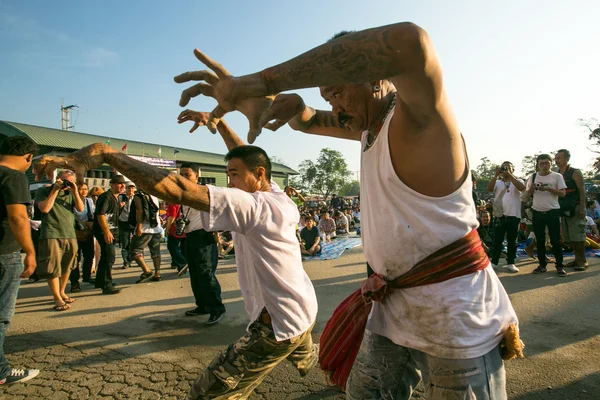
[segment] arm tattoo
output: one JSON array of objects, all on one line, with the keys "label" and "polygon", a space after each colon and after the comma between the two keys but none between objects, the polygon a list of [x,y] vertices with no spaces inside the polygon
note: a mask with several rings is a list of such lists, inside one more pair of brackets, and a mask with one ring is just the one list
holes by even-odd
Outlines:
[{"label": "arm tattoo", "polygon": [[330,111],[315,110],[315,114],[309,123],[309,126],[330,127],[336,128],[345,129],[339,122],[338,118]]},{"label": "arm tattoo", "polygon": [[320,86],[327,86],[354,83],[362,83],[391,78],[400,75],[412,66],[422,65],[424,61],[422,42],[423,31],[412,23],[399,23],[349,34],[313,49],[291,60],[267,69],[260,73],[263,81],[269,92],[277,93],[288,90]]},{"label": "arm tattoo", "polygon": [[210,205],[208,190],[205,186],[198,185],[177,174],[147,164],[129,157],[120,153],[111,153],[105,155],[105,162],[113,167],[133,181],[140,189],[165,201],[172,204],[183,204],[199,210],[208,212]]}]

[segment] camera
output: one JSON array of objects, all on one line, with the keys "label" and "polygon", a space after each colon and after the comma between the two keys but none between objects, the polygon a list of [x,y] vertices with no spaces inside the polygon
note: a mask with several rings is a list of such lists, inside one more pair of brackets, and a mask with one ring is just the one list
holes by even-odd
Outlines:
[{"label": "camera", "polygon": [[505,165],[504,165],[500,167],[500,171],[504,172],[508,171],[508,167]]},{"label": "camera", "polygon": [[190,222],[189,220],[184,217],[180,217],[175,220],[176,234],[177,236],[181,236],[183,233],[185,228]]},{"label": "camera", "polygon": [[544,185],[541,183],[535,183],[535,185],[534,185],[536,190],[538,190]]},{"label": "camera", "polygon": [[70,188],[70,182],[68,181],[64,181],[61,183],[63,183],[62,187],[63,189],[67,189]]}]

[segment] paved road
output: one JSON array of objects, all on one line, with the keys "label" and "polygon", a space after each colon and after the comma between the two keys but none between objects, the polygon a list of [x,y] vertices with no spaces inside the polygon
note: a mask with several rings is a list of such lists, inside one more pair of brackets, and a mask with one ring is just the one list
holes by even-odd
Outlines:
[{"label": "paved road", "polygon": [[[138,285],[134,283],[140,271],[136,269],[117,270],[113,273],[123,292],[115,296],[104,296],[85,283],[70,311],[54,312],[45,283],[24,284],[20,290],[16,313],[5,344],[6,352],[14,367],[28,367],[43,370],[39,377],[29,382],[0,389],[0,399],[89,399],[102,398],[181,399],[203,368],[220,350],[243,334],[247,322],[233,260],[220,263],[218,272],[228,313],[222,323],[209,328],[202,325],[206,317],[185,317],[184,311],[193,307],[193,299],[187,275],[179,279],[171,269],[163,271],[163,281]],[[527,358],[510,362],[507,367],[509,399],[519,400],[600,399],[600,262],[592,259],[592,268],[561,279],[550,273],[541,276],[528,274],[534,265],[524,263],[518,275],[499,274],[520,317]],[[360,248],[349,251],[337,260],[305,263],[305,268],[313,281],[318,295],[320,311],[314,335],[317,342],[326,321],[340,301],[357,288],[365,273],[364,257]],[[322,373],[316,370],[301,379],[291,365],[285,363],[278,366],[251,398],[272,400],[291,399],[344,399],[343,394],[327,385]],[[163,260],[163,264],[169,264],[168,255]]]}]

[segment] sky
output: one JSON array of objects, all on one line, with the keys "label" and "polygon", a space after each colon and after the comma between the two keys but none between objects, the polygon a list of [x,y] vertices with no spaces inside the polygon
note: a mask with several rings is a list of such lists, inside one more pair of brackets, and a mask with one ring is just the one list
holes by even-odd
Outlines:
[{"label": "sky", "polygon": [[[191,125],[178,125],[175,118],[183,109],[178,106],[181,91],[188,86],[174,83],[172,77],[188,70],[205,69],[192,54],[197,47],[238,76],[253,73],[287,60],[317,46],[340,30],[358,30],[405,21],[412,21],[427,30],[436,47],[444,73],[444,82],[467,144],[471,167],[476,167],[484,156],[496,164],[508,159],[518,167],[523,156],[565,148],[572,152],[572,165],[586,169],[595,156],[586,129],[576,124],[577,118],[600,118],[600,2],[592,0],[483,2],[479,1],[419,1],[347,0],[278,2],[274,1],[249,2],[222,0],[218,2],[194,1],[92,1],[59,3],[42,0],[0,0],[0,119],[61,129],[60,103],[79,105],[70,117],[75,131],[225,154],[226,149],[220,137],[203,128],[189,135]],[[255,143],[293,168],[306,159],[315,160],[324,146],[342,152],[354,177],[360,166],[360,147],[358,142],[307,135],[285,127],[276,132],[264,131]],[[243,139],[249,127],[245,116],[234,112],[224,118]],[[299,91],[306,103],[316,108],[329,109],[315,88]],[[187,107],[200,111],[211,111],[216,104],[213,98],[195,98]]]}]

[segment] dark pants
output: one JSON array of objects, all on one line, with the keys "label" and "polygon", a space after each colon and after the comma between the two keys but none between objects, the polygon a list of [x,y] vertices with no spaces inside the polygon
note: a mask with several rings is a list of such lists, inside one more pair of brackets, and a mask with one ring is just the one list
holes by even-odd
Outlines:
[{"label": "dark pants", "polygon": [[561,268],[563,265],[563,258],[562,249],[560,241],[560,214],[558,209],[542,212],[533,210],[533,230],[536,237],[538,257],[540,265],[544,267],[546,266],[545,250],[545,228],[547,225],[553,253],[556,261],[557,268]]},{"label": "dark pants", "polygon": [[496,265],[498,264],[502,248],[504,238],[506,235],[507,241],[507,264],[513,264],[515,263],[517,248],[517,238],[520,222],[519,218],[511,216],[504,216],[495,218],[494,225],[494,236],[492,248],[491,262]]},{"label": "dark pants", "polygon": [[96,237],[100,246],[101,253],[95,280],[95,287],[105,290],[114,288],[112,280],[112,268],[115,261],[115,249],[114,242],[110,244],[105,241],[103,234],[97,234]]},{"label": "dark pants", "polygon": [[218,250],[213,234],[202,230],[198,230],[186,234],[186,246],[185,246],[191,284],[197,307],[205,309],[212,314],[216,314],[225,311],[225,307],[222,302],[220,285],[216,277],[216,270],[218,262]]},{"label": "dark pants", "polygon": [[91,278],[91,271],[93,263],[94,253],[94,238],[91,234],[87,241],[78,241],[78,248],[77,261],[76,268],[71,271],[70,276],[70,281],[72,285],[76,285],[79,283],[80,275],[80,263],[83,281],[89,281]]},{"label": "dark pants", "polygon": [[119,238],[122,258],[124,264],[131,264],[130,248],[130,244],[133,231],[132,231],[131,227],[128,222],[119,221],[118,225],[119,233]]},{"label": "dark pants", "polygon": [[168,236],[167,246],[169,253],[171,257],[171,266],[175,266],[178,268],[180,268],[187,264],[186,258],[184,257],[183,252],[185,252],[185,244],[186,238],[177,238],[173,236]]}]

